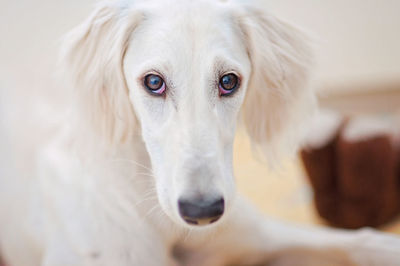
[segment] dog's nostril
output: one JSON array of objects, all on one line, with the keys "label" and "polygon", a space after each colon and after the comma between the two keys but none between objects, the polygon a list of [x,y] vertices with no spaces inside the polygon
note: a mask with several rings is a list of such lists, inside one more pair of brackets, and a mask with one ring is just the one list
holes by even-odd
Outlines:
[{"label": "dog's nostril", "polygon": [[222,215],[224,211],[224,198],[220,198],[217,200],[196,200],[182,199],[178,200],[179,212],[181,216],[188,224],[195,225],[204,225],[216,222]]}]

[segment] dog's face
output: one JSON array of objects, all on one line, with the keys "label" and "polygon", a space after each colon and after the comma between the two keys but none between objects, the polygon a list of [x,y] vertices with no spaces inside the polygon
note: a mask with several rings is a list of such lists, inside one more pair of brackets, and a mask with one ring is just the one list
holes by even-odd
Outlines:
[{"label": "dog's face", "polygon": [[[282,139],[290,135],[295,116],[303,116],[307,109],[303,104],[310,95],[306,89],[306,68],[309,63],[307,46],[299,33],[288,25],[239,3],[206,0],[188,1],[153,1],[137,4],[125,2],[115,6],[106,5],[97,10],[94,15],[74,37],[77,41],[72,46],[70,56],[78,74],[77,85],[91,88],[102,103],[100,122],[108,131],[112,128],[114,138],[129,134],[130,122],[136,117],[140,125],[142,136],[152,163],[159,201],[165,212],[178,223],[194,225],[207,225],[215,222],[230,209],[234,198],[234,184],[232,158],[236,123],[241,110],[249,133],[255,143],[270,147],[275,143],[282,144]],[[82,73],[88,72],[87,67],[92,73],[82,77]],[[79,59],[85,63],[79,66]]]},{"label": "dog's face", "polygon": [[237,116],[243,101],[251,71],[251,65],[241,33],[222,6],[210,5],[202,2],[176,7],[159,6],[150,13],[147,21],[138,26],[127,50],[124,61],[124,73],[127,80],[131,101],[142,128],[142,135],[150,156],[156,181],[159,200],[163,208],[167,213],[181,221],[180,215],[188,222],[194,224],[209,223],[217,219],[224,209],[228,209],[234,194],[234,184],[232,170],[232,149]]}]

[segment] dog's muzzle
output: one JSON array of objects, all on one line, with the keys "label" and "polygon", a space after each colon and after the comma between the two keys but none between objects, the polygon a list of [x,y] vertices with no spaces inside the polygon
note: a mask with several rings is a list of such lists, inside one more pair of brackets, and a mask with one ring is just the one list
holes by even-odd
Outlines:
[{"label": "dog's muzzle", "polygon": [[217,200],[197,200],[179,199],[178,202],[179,212],[181,216],[185,221],[187,223],[191,225],[197,225],[201,226],[211,224],[219,220],[224,212],[224,198],[220,198]]}]

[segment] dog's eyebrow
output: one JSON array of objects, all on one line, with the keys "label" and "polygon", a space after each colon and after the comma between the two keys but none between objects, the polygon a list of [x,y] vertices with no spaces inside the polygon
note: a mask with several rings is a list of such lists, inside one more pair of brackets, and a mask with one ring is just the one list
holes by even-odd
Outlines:
[{"label": "dog's eyebrow", "polygon": [[153,60],[149,60],[145,62],[143,62],[139,67],[138,65],[139,71],[139,72],[144,73],[146,73],[152,71],[158,72],[161,74],[165,73],[169,73],[171,70],[172,69],[171,64],[165,61]]},{"label": "dog's eyebrow", "polygon": [[220,56],[218,57],[216,57],[213,65],[213,69],[218,78],[223,74],[229,72],[236,72],[239,76],[241,72],[242,74],[241,68],[240,68],[238,63],[236,63],[232,60],[226,59]]}]

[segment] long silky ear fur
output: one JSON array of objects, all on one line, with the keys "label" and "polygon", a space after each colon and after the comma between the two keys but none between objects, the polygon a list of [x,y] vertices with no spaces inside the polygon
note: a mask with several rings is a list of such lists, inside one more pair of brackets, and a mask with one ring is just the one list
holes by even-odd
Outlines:
[{"label": "long silky ear fur", "polygon": [[131,35],[134,29],[138,25],[141,15],[127,7],[114,2],[101,2],[89,18],[82,24],[65,36],[61,59],[62,67],[68,72],[67,77],[71,80],[71,84],[75,89],[77,114],[85,130],[92,130],[94,134],[100,136],[106,142],[123,141],[127,139],[136,120],[128,96],[128,92],[122,67],[124,55]]},{"label": "long silky ear fur", "polygon": [[252,75],[249,82],[248,90],[242,111],[243,122],[254,145],[260,148],[270,161],[276,161],[296,149],[299,142],[303,135],[303,128],[315,107],[315,99],[309,83],[309,73],[314,60],[309,39],[306,34],[288,24],[260,11],[247,7],[245,13],[240,16],[240,25],[247,43],[248,50],[252,65]]}]

